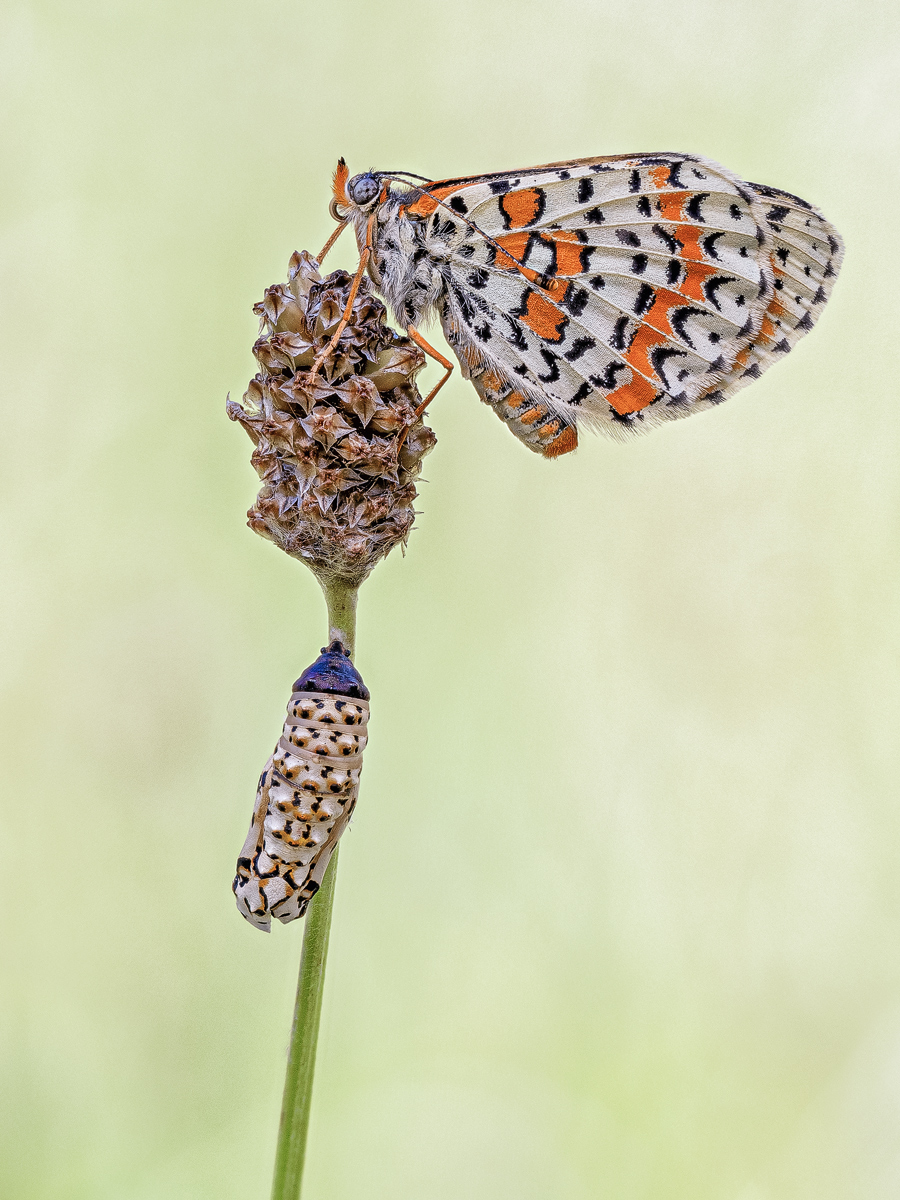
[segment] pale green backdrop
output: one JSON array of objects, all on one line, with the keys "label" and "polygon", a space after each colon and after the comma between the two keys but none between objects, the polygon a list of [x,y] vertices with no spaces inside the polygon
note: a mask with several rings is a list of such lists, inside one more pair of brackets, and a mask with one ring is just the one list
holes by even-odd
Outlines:
[{"label": "pale green backdrop", "polygon": [[311,1139],[307,1200],[893,1200],[900,1192],[900,829],[897,808],[898,419],[896,378],[900,219],[900,28],[895,3],[793,0],[303,3],[273,0],[6,2],[1,12],[0,327],[3,384],[3,968],[1,1196],[6,1200],[266,1200],[302,926],[260,935],[238,917],[229,888],[260,769],[277,738],[291,681],[324,644],[324,609],[312,577],[242,524],[255,490],[247,437],[223,413],[253,373],[254,303],[299,247],[316,251],[328,233],[329,176],[340,153],[355,170],[400,167],[437,177],[595,154],[668,149],[698,152],[818,203],[847,237],[847,265],[820,324],[789,359],[724,407],[624,446],[587,437],[576,456],[548,465],[527,453],[457,377],[432,411],[437,436],[408,553],[382,565],[362,592],[358,661],[374,700],[359,814],[343,846]]}]

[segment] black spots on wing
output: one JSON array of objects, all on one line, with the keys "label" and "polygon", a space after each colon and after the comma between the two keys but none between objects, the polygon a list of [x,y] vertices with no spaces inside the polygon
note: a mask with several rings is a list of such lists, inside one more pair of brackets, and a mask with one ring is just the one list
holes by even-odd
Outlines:
[{"label": "black spots on wing", "polygon": [[707,235],[701,240],[701,246],[705,254],[712,259],[718,259],[719,256],[715,246],[716,241],[726,235],[722,232],[715,232]]},{"label": "black spots on wing", "polygon": [[594,193],[594,183],[589,177],[585,177],[579,180],[577,191],[577,202],[581,204],[586,204],[592,197]]},{"label": "black spots on wing", "polygon": [[528,310],[528,304],[529,298],[532,293],[532,289],[526,286],[521,293],[519,305],[515,308],[510,310],[512,317],[522,317],[526,315]]},{"label": "black spots on wing", "polygon": [[471,326],[477,315],[477,310],[471,297],[464,290],[454,287],[452,291],[461,316],[463,320],[466,324]]},{"label": "black spots on wing", "polygon": [[669,391],[672,386],[667,377],[665,372],[667,360],[671,358],[685,358],[687,352],[667,346],[657,346],[650,351],[649,358],[654,371]]},{"label": "black spots on wing", "polygon": [[631,266],[631,271],[633,274],[640,275],[645,271],[649,261],[648,256],[644,252],[633,256]]},{"label": "black spots on wing", "polygon": [[776,279],[774,283],[775,290],[782,290],[784,286],[784,282],[780,279]]},{"label": "black spots on wing", "polygon": [[478,339],[483,342],[486,342],[490,340],[492,335],[492,331],[488,323],[485,321],[479,326],[475,326],[473,331]]},{"label": "black spots on wing", "polygon": [[545,348],[541,347],[539,352],[546,362],[548,369],[547,374],[538,374],[537,377],[541,382],[548,383],[554,382],[559,379],[560,373],[557,356]]},{"label": "black spots on wing", "polygon": [[605,279],[602,275],[598,275],[589,280],[590,285],[596,292],[604,288],[605,288]]},{"label": "black spots on wing", "polygon": [[724,369],[725,365],[725,359],[720,354],[710,363],[707,369],[707,374],[714,374]]},{"label": "black spots on wing", "polygon": [[638,235],[631,230],[625,229],[616,229],[616,237],[622,244],[635,247],[639,247],[641,243]]},{"label": "black spots on wing", "polygon": [[823,278],[829,278],[834,277],[835,273],[831,259],[827,263],[823,272]]},{"label": "black spots on wing", "polygon": [[570,362],[576,361],[584,355],[588,350],[593,349],[596,345],[595,339],[591,337],[578,337],[574,341],[572,346],[569,351],[565,354],[565,358]]},{"label": "black spots on wing", "polygon": [[810,313],[807,311],[797,323],[795,327],[797,329],[805,331],[812,329],[813,323]]},{"label": "black spots on wing", "polygon": [[[568,403],[573,406],[580,406],[591,394],[593,389],[588,381],[584,380],[578,389],[569,399]],[[566,358],[572,357],[570,353]]]},{"label": "black spots on wing", "polygon": [[461,196],[457,195],[451,198],[449,202],[449,207],[454,211],[461,215],[467,214],[468,210],[464,200]]},{"label": "black spots on wing", "polygon": [[565,308],[574,316],[578,317],[584,312],[589,300],[589,293],[582,288],[577,288],[571,285],[567,290],[564,301]]},{"label": "black spots on wing", "polygon": [[758,362],[754,362],[744,371],[742,377],[747,378],[758,378],[761,374],[760,366]]},{"label": "black spots on wing", "polygon": [[721,334],[716,331],[710,331],[708,334],[708,339],[711,344],[718,344],[721,340]]},{"label": "black spots on wing", "polygon": [[529,368],[524,363],[518,365],[513,368],[514,373],[521,376],[527,376],[529,373]]},{"label": "black spots on wing", "polygon": [[587,234],[583,228],[577,228],[574,232],[579,243],[587,244],[589,240]]},{"label": "black spots on wing", "polygon": [[630,174],[629,179],[629,192],[634,193],[639,192],[641,187],[641,182],[640,173],[637,169],[633,169]]},{"label": "black spots on wing", "polygon": [[739,249],[739,255],[746,258],[748,255],[748,249],[746,245],[741,245]]},{"label": "black spots on wing", "polygon": [[652,287],[645,283],[640,288],[634,303],[633,310],[636,315],[640,316],[648,312],[653,306],[656,300],[656,293]]},{"label": "black spots on wing", "polygon": [[610,406],[609,413],[610,417],[617,422],[627,427],[634,426],[636,417],[642,416],[642,414],[633,412],[629,412],[622,414]]},{"label": "black spots on wing", "polygon": [[734,278],[729,276],[714,276],[703,283],[702,288],[705,296],[717,311],[721,311],[721,305],[717,297],[717,292],[719,288],[727,284],[735,282]]},{"label": "black spots on wing", "polygon": [[629,320],[627,316],[622,316],[616,320],[610,340],[610,343],[613,348],[623,350],[627,348],[631,341],[627,337]]},{"label": "black spots on wing", "polygon": [[791,352],[791,347],[786,338],[784,338],[773,346],[773,350],[778,352],[785,353]]},{"label": "black spots on wing", "polygon": [[567,170],[562,170],[558,172],[558,179],[563,180],[570,178],[570,172]]},{"label": "black spots on wing", "polygon": [[729,209],[730,216],[734,219],[738,221],[742,219],[743,215],[741,208],[735,203],[731,203]]},{"label": "black spots on wing", "polygon": [[[686,322],[693,315],[702,316],[706,314],[703,309],[687,306],[673,310],[670,317],[670,323],[673,330],[689,347],[694,348],[694,343],[686,329]],[[718,334],[715,339],[718,340]]]},{"label": "black spots on wing", "polygon": [[675,254],[683,247],[683,243],[669,231],[661,225],[655,223],[652,227],[652,231],[666,246],[670,253]]},{"label": "black spots on wing", "polygon": [[746,321],[737,334],[738,338],[742,338],[748,336],[752,330],[752,319],[749,315]]},{"label": "black spots on wing", "polygon": [[509,315],[504,313],[504,316],[510,328],[510,334],[507,340],[516,348],[520,350],[528,350],[528,343],[523,333],[521,325]]},{"label": "black spots on wing", "polygon": [[489,279],[488,272],[482,268],[477,268],[470,272],[467,278],[468,284],[472,287],[480,290],[486,287]]},{"label": "black spots on wing", "polygon": [[645,195],[642,195],[637,202],[637,209],[640,214],[648,218],[652,216],[652,212],[649,198]]},{"label": "black spots on wing", "polygon": [[501,179],[497,180],[491,181],[489,185],[490,191],[495,195],[500,195],[509,191],[510,185],[508,180]]},{"label": "black spots on wing", "polygon": [[832,255],[836,255],[839,249],[839,245],[836,239],[830,234],[828,234],[828,241],[830,250]]},{"label": "black spots on wing", "polygon": [[681,263],[676,259],[672,259],[667,263],[666,273],[666,277],[668,285],[673,285],[677,283],[680,277],[682,269]]},{"label": "black spots on wing", "polygon": [[682,188],[686,186],[680,175],[680,171],[684,165],[684,161],[678,161],[669,165],[668,180],[668,184],[673,187]]},{"label": "black spots on wing", "polygon": [[789,250],[782,246],[776,249],[776,254],[781,263],[785,264],[789,256]]},{"label": "black spots on wing", "polygon": [[766,219],[771,222],[782,225],[790,210],[785,206],[775,205],[766,213]]},{"label": "black spots on wing", "polygon": [[586,274],[590,271],[590,266],[593,250],[591,246],[584,246],[579,254],[579,262],[581,273]]},{"label": "black spots on wing", "polygon": [[701,223],[705,223],[705,219],[702,214],[701,209],[702,203],[709,198],[710,193],[696,193],[690,200],[685,207],[685,211],[691,219]]},{"label": "black spots on wing", "polygon": [[432,232],[432,236],[438,240],[448,242],[457,231],[458,227],[450,218],[443,221],[435,221]]},{"label": "black spots on wing", "polygon": [[826,294],[823,287],[820,284],[813,298],[812,303],[817,304],[823,303],[826,299]]},{"label": "black spots on wing", "polygon": [[464,243],[457,248],[457,254],[461,257],[467,259],[472,258],[475,247],[470,243]]},{"label": "black spots on wing", "polygon": [[605,220],[604,215],[600,208],[595,207],[585,212],[584,217],[585,221],[590,224],[602,224]]},{"label": "black spots on wing", "polygon": [[735,296],[735,305],[738,307],[744,307],[746,300],[745,295],[741,293]]},{"label": "black spots on wing", "polygon": [[628,368],[624,363],[617,361],[613,361],[606,366],[605,371],[601,374],[595,374],[590,377],[590,381],[595,387],[600,388],[606,391],[612,391],[617,387],[616,374],[620,372],[627,372]]}]

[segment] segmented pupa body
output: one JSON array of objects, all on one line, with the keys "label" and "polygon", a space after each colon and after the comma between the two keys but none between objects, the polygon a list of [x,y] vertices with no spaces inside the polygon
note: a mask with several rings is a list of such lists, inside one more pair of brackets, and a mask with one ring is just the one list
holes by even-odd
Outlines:
[{"label": "segmented pupa body", "polygon": [[369,712],[369,693],[340,641],[333,641],[294,684],[281,737],[260,778],[251,826],[239,858],[233,887],[239,911],[256,928],[269,932],[273,915],[285,924],[303,915],[320,885],[338,840],[348,824],[356,802]]}]

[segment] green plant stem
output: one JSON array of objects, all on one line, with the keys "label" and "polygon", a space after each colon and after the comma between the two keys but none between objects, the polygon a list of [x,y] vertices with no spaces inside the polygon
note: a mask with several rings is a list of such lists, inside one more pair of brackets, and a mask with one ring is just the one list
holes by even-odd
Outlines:
[{"label": "green plant stem", "polygon": [[[338,852],[335,848],[320,889],[310,904],[305,924],[299,975],[275,1160],[272,1200],[299,1200],[301,1189],[310,1112],[316,1053],[335,886]],[[355,646],[355,618],[357,589],[330,582],[321,582],[328,608],[329,640],[339,639],[352,653]]]}]

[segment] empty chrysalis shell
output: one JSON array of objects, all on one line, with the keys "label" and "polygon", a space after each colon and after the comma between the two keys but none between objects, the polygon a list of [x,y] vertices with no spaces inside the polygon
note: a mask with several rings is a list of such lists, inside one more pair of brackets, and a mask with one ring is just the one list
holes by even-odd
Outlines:
[{"label": "empty chrysalis shell", "polygon": [[303,915],[320,885],[338,840],[348,823],[356,802],[369,712],[369,693],[342,643],[334,640],[294,684],[281,737],[260,778],[251,826],[238,860],[233,887],[239,911],[254,927],[269,932],[273,915],[285,924]]}]

